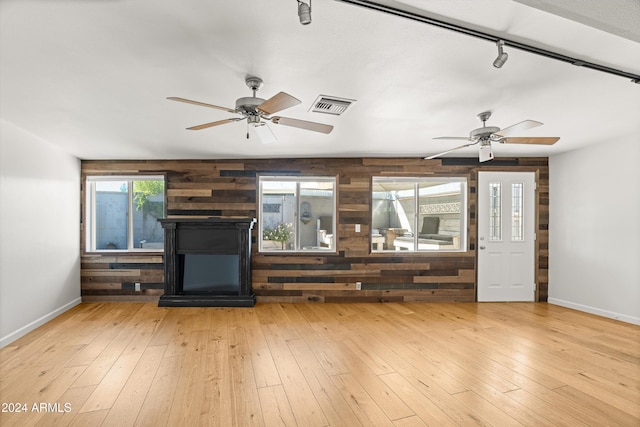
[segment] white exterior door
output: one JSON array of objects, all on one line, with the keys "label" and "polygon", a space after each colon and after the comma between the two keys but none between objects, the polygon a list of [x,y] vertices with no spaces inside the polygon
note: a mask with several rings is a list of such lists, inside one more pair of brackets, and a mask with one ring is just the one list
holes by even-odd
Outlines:
[{"label": "white exterior door", "polygon": [[478,172],[478,301],[535,301],[535,174],[526,172]]}]

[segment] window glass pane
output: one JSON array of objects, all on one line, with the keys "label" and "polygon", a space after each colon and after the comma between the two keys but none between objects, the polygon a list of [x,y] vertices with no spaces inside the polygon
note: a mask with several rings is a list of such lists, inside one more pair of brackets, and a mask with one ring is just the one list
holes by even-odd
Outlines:
[{"label": "window glass pane", "polygon": [[387,179],[374,179],[372,185],[372,250],[393,250],[402,248],[415,251],[415,237],[413,232],[415,228],[415,185],[414,181]]},{"label": "window glass pane", "polygon": [[395,218],[396,216],[390,199],[391,195],[381,184],[374,179],[372,185],[372,233],[371,242],[373,251],[380,250],[384,250],[390,248],[386,241],[386,229],[399,225]]},{"label": "window glass pane", "polygon": [[461,182],[420,182],[419,188],[418,249],[460,249],[460,240],[462,225],[463,188]]},{"label": "window glass pane", "polygon": [[261,248],[264,250],[289,250],[293,249],[295,231],[296,213],[297,207],[296,186],[296,182],[280,181],[264,181],[262,184],[262,243]]},{"label": "window glass pane", "polygon": [[335,178],[260,177],[260,232],[262,236],[260,243],[260,251],[312,251],[335,250]]},{"label": "window glass pane", "polygon": [[524,240],[524,229],[523,206],[523,183],[512,183],[512,233],[511,237],[513,241],[520,241]]},{"label": "window glass pane", "polygon": [[128,193],[128,181],[115,180],[113,181],[100,181],[95,183],[95,249],[100,250],[127,250],[128,246],[128,222],[127,224],[129,202]]},{"label": "window glass pane", "polygon": [[164,231],[161,225],[156,219],[164,217],[164,181],[160,180],[143,180],[141,181],[133,181],[133,208],[132,212],[133,244],[134,248],[153,249],[164,249]]},{"label": "window glass pane", "polygon": [[87,223],[86,236],[86,250],[107,250],[128,251],[141,249],[163,251],[164,231],[157,219],[164,217],[165,207],[165,190],[164,177],[158,176],[117,176],[109,177],[93,176],[87,178],[86,219]]},{"label": "window glass pane", "polygon": [[502,240],[502,230],[501,223],[502,225],[501,210],[501,183],[489,183],[489,189],[490,193],[489,198],[489,210],[490,208],[489,216],[490,220],[489,225],[489,241],[498,241]]},{"label": "window glass pane", "polygon": [[300,183],[300,223],[298,224],[299,236],[299,248],[303,250],[325,250],[334,248],[334,182],[310,181]]},{"label": "window glass pane", "polygon": [[372,251],[441,251],[462,250],[465,246],[464,239],[466,231],[466,178],[407,178],[373,177],[372,182],[372,230],[371,239]]}]

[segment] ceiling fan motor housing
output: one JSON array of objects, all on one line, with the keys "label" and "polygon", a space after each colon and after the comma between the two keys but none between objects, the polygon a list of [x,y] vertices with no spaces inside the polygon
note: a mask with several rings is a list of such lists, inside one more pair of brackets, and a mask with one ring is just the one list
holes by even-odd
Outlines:
[{"label": "ceiling fan motor housing", "polygon": [[262,98],[254,97],[243,97],[236,100],[236,110],[242,114],[253,115],[259,115],[257,107],[266,101]]},{"label": "ceiling fan motor housing", "polygon": [[488,126],[490,127],[484,127],[475,129],[470,132],[470,139],[474,140],[479,139],[486,139],[490,138],[491,135],[501,130],[500,129],[499,127],[492,126]]}]

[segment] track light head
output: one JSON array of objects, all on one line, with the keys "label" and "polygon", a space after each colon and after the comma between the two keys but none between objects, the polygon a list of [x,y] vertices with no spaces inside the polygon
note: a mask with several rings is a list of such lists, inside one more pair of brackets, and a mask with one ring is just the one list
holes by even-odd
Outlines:
[{"label": "track light head", "polygon": [[501,68],[506,62],[508,59],[508,54],[505,52],[503,52],[504,41],[499,39],[496,43],[498,48],[498,57],[494,60],[493,65],[493,66],[497,68]]},{"label": "track light head", "polygon": [[299,0],[298,1],[298,14],[300,22],[302,25],[306,25],[310,24],[312,20],[311,17],[311,0],[309,0],[309,4],[303,2]]}]

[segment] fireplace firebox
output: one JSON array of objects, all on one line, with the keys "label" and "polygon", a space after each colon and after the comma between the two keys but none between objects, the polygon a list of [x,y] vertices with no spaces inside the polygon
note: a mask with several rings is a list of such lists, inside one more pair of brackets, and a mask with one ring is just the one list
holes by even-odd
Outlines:
[{"label": "fireplace firebox", "polygon": [[158,305],[162,307],[200,307],[205,306],[234,307],[251,307],[255,305],[256,299],[251,287],[251,231],[256,221],[254,218],[235,218],[214,217],[210,218],[174,218],[158,219],[165,231],[165,285],[164,294],[160,297]]}]

